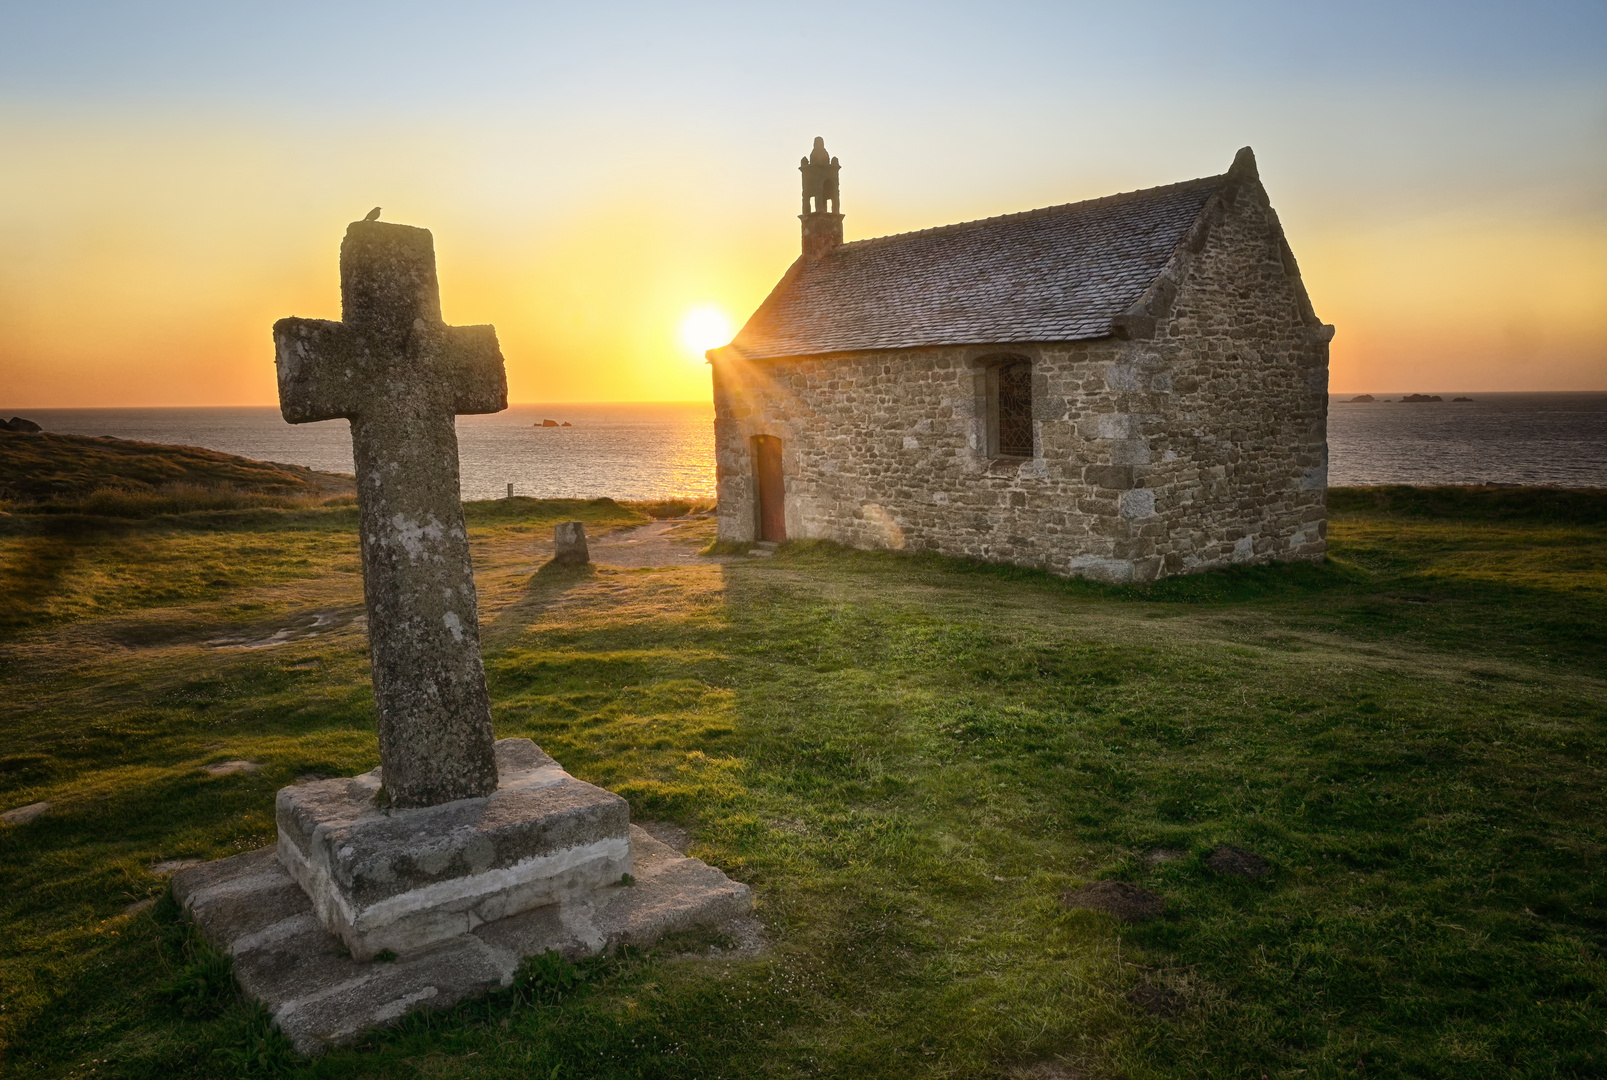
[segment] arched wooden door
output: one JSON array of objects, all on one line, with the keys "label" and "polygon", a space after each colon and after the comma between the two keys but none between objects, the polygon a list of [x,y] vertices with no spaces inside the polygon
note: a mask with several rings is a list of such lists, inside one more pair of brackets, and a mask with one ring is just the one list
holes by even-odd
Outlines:
[{"label": "arched wooden door", "polygon": [[759,539],[765,541],[785,542],[786,538],[782,444],[777,437],[766,435],[753,436],[753,457],[758,503]]}]

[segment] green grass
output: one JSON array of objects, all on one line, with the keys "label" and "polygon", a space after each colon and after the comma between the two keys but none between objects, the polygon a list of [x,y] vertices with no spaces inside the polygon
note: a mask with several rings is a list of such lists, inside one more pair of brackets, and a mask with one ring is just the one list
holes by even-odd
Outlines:
[{"label": "green grass", "polygon": [[[1607,1073],[1607,893],[1603,893],[1607,751],[1607,535],[1597,494],[1517,505],[1509,495],[1336,493],[1330,563],[1217,573],[1122,589],[953,560],[794,544],[769,559],[653,570],[533,569],[529,537],[573,516],[599,529],[646,519],[636,507],[512,500],[470,506],[498,733],[533,737],[574,773],[625,794],[636,818],[673,819],[693,832],[696,853],[752,885],[772,945],[760,958],[682,957],[698,940],[572,966],[536,960],[512,990],[401,1026],[318,1062],[295,1062],[167,905],[122,913],[165,889],[154,860],[229,855],[270,841],[273,791],[304,772],[353,773],[377,763],[363,638],[350,624],[268,650],[209,649],[209,637],[270,631],[309,610],[357,610],[361,594],[349,508],[212,512],[121,522],[78,515],[0,518],[0,694],[0,808],[50,799],[51,814],[0,833],[0,1070],[18,1077],[284,1075],[343,1077],[1100,1077],[1588,1077]],[[1057,906],[1062,889],[1102,877],[1133,881],[1167,897],[1168,917],[1138,926]],[[1214,877],[1202,857],[1221,842],[1260,852],[1274,870],[1256,881]],[[212,778],[198,766],[236,756],[264,762],[261,772]]]},{"label": "green grass", "polygon": [[309,506],[333,496],[352,495],[355,489],[352,478],[291,465],[257,461],[201,448],[152,444],[114,438],[47,433],[28,434],[0,431],[0,512],[10,503],[29,512],[86,512],[110,516],[145,517],[160,513],[273,506]]}]

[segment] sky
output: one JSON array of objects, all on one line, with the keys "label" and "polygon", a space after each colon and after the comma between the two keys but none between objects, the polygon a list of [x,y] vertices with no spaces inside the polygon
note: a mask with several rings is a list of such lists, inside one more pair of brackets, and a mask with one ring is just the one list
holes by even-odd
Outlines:
[{"label": "sky", "polygon": [[1338,392],[1607,390],[1607,3],[1594,2],[1094,3],[589,3],[88,2],[0,0],[0,408],[276,403],[270,325],[284,315],[339,319],[337,249],[346,224],[380,204],[385,218],[434,231],[446,320],[497,325],[515,402],[707,400],[710,376],[699,352],[753,311],[798,252],[798,161],[818,134],[839,159],[848,240],[905,231],[1216,174],[1250,144],[1321,318],[1336,325],[1330,387]]}]

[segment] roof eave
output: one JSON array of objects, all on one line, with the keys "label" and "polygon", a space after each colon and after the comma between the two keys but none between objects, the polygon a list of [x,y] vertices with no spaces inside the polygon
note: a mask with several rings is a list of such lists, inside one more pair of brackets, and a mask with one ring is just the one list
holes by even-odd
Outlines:
[{"label": "roof eave", "polygon": [[805,351],[769,351],[745,349],[735,343],[709,350],[705,355],[708,362],[739,360],[750,362],[795,359],[828,359],[868,353],[896,353],[922,349],[965,348],[1004,348],[1015,346],[1065,345],[1125,336],[1113,326],[1101,332],[1067,337],[1037,337],[1017,339],[922,342],[898,345],[840,349],[817,349]]}]

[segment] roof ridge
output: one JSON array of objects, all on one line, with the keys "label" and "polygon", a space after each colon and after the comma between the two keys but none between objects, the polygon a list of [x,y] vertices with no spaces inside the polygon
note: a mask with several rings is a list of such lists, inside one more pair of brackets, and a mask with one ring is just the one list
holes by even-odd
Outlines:
[{"label": "roof ridge", "polygon": [[913,237],[960,231],[1008,221],[1022,220],[1102,205],[1113,205],[1133,200],[1139,197],[1221,182],[1227,174],[1225,173],[1078,201],[905,232],[844,242],[834,250],[839,251],[846,248],[870,246]]}]

